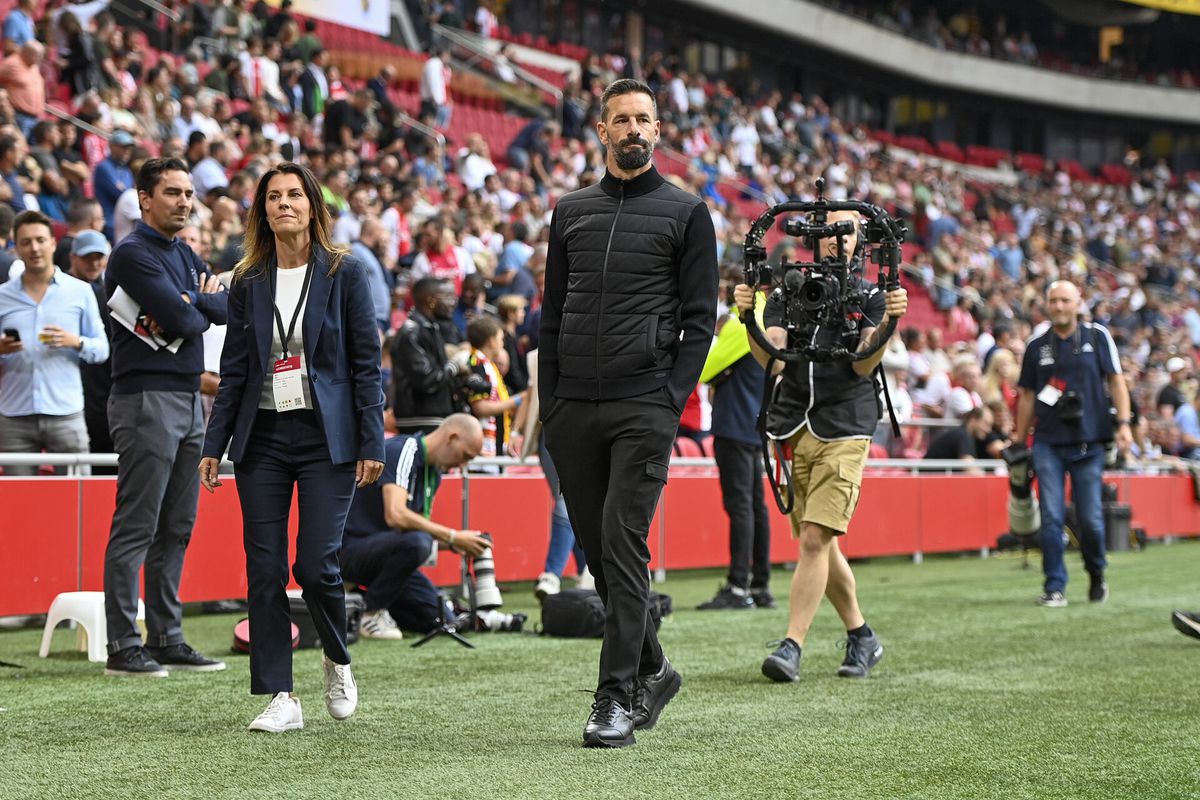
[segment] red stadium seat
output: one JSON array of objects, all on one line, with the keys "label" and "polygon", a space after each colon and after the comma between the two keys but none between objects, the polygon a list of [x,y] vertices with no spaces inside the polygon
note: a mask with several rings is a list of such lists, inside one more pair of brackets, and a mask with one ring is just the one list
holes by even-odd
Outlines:
[{"label": "red stadium seat", "polygon": [[681,436],[676,438],[674,448],[676,455],[683,458],[700,458],[705,457],[700,444],[690,438]]}]

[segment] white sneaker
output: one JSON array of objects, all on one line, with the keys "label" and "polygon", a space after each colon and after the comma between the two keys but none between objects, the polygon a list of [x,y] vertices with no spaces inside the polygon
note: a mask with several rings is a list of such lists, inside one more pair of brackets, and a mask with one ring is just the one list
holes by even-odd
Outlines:
[{"label": "white sneaker", "polygon": [[582,589],[594,590],[595,586],[595,581],[589,569],[585,566],[583,571],[578,575],[576,587]]},{"label": "white sneaker", "polygon": [[534,589],[534,593],[540,602],[548,596],[554,595],[559,593],[561,589],[561,582],[559,576],[551,572],[543,572],[539,577]]},{"label": "white sneaker", "polygon": [[304,729],[301,705],[298,698],[289,696],[289,692],[279,692],[272,699],[264,711],[248,726],[248,730],[275,733],[280,733],[292,730]]},{"label": "white sneaker", "polygon": [[380,609],[376,611],[363,613],[360,625],[360,633],[362,637],[371,639],[402,640],[403,634],[399,627],[387,609]]},{"label": "white sneaker", "polygon": [[335,719],[341,720],[350,717],[355,711],[358,700],[358,693],[357,686],[349,665],[336,664],[323,655],[325,686],[324,698],[328,712]]}]

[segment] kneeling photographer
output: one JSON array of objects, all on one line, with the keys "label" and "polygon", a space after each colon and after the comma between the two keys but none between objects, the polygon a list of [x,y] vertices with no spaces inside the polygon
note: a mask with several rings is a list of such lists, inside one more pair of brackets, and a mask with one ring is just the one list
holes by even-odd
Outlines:
[{"label": "kneeling photographer", "polygon": [[438,592],[421,569],[436,546],[444,546],[474,560],[478,607],[490,610],[478,617],[486,627],[491,619],[502,615],[488,613],[501,603],[490,561],[491,540],[479,531],[454,529],[430,520],[432,505],[444,471],[462,467],[481,453],[484,436],[479,422],[470,415],[458,413],[448,417],[428,435],[395,436],[385,442],[385,466],[380,480],[355,494],[346,523],[340,558],[343,579],[366,586],[361,632],[365,638],[401,639],[401,628],[425,633],[439,625],[443,611]]},{"label": "kneeling photographer", "polygon": [[1037,477],[1040,506],[1040,541],[1043,560],[1044,590],[1037,602],[1046,607],[1066,607],[1067,572],[1064,560],[1065,477],[1070,474],[1078,528],[1077,536],[1090,581],[1088,597],[1091,602],[1103,602],[1108,597],[1105,529],[1102,504],[1102,476],[1107,444],[1114,440],[1114,426],[1109,404],[1116,407],[1115,438],[1119,448],[1128,449],[1132,441],[1129,394],[1123,380],[1117,348],[1109,332],[1101,325],[1079,322],[1080,295],[1077,287],[1066,280],[1051,283],[1046,296],[1051,326],[1028,341],[1018,383],[1020,393],[1014,442],[1023,445],[1033,430],[1032,464]]},{"label": "kneeling photographer", "polygon": [[[779,289],[768,298],[763,325],[767,339],[777,349],[804,346],[874,352],[860,360],[792,360],[772,367],[783,374],[774,391],[767,421],[767,433],[772,440],[785,441],[792,451],[792,482],[795,496],[791,519],[793,536],[801,545],[789,597],[789,622],[786,637],[762,665],[763,674],[777,682],[797,680],[802,647],[823,595],[828,597],[848,630],[845,658],[837,674],[844,677],[866,677],[882,655],[883,647],[865,621],[858,604],[854,576],[836,541],[846,530],[858,501],[861,481],[871,439],[881,415],[877,385],[872,373],[883,358],[885,347],[875,347],[907,309],[907,294],[901,287],[886,292],[853,270],[848,278],[863,302],[844,309],[845,322],[839,325],[817,324],[808,341],[790,341],[784,296]],[[858,271],[862,263],[850,260],[859,248],[859,215],[855,211],[841,210],[827,213],[828,229],[846,233],[819,240],[818,249],[822,262]],[[744,316],[752,309],[755,289],[743,283],[735,288],[735,302]],[[805,286],[794,287],[799,271],[785,272],[784,284],[810,302]],[[766,367],[770,359],[768,353],[751,337],[751,347],[756,359]]]}]

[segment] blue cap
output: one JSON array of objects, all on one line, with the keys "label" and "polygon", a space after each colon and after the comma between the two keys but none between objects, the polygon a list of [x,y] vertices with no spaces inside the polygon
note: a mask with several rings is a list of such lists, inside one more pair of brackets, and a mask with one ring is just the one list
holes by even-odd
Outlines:
[{"label": "blue cap", "polygon": [[99,253],[107,255],[111,252],[110,244],[103,234],[94,230],[86,230],[76,235],[72,243],[71,254],[78,256],[84,256]]},{"label": "blue cap", "polygon": [[111,136],[109,141],[111,145],[124,146],[132,146],[135,142],[133,137],[128,131],[122,130],[116,130]]}]

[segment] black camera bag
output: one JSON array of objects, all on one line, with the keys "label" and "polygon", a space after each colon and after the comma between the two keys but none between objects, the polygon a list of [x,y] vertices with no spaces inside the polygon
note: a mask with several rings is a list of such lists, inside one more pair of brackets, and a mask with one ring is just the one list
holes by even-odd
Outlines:
[{"label": "black camera bag", "polygon": [[[290,617],[299,630],[299,641],[297,647],[301,649],[322,648],[320,637],[307,605],[298,592],[288,592]],[[348,645],[356,643],[360,636],[361,619],[365,606],[362,595],[357,593],[346,593],[346,617],[347,621],[346,640]]]},{"label": "black camera bag", "polygon": [[[603,602],[596,591],[589,589],[566,589],[556,594],[547,596],[542,602],[542,619],[540,633],[544,635],[571,638],[602,638],[606,616]],[[650,591],[649,608],[656,630],[660,627],[662,618],[671,613],[671,597]]]}]

